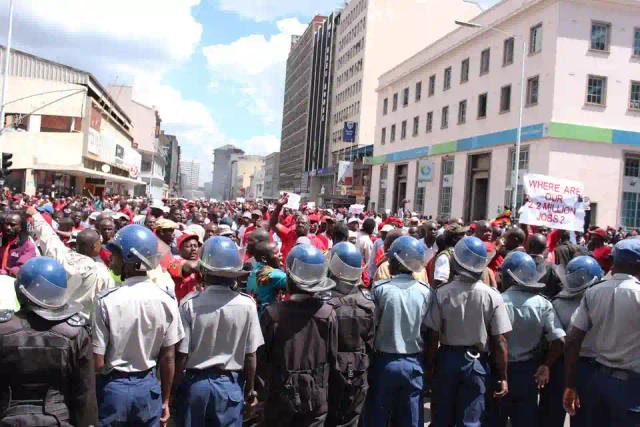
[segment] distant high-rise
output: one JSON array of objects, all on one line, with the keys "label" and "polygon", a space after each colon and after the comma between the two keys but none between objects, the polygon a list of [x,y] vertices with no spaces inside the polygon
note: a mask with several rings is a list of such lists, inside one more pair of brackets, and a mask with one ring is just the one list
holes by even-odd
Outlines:
[{"label": "distant high-rise", "polygon": [[231,194],[231,163],[239,157],[243,155],[244,151],[232,145],[225,145],[215,149],[213,153],[214,154],[213,175],[212,181],[213,183],[211,197],[218,200],[225,200],[230,198]]},{"label": "distant high-rise", "polygon": [[184,176],[184,180],[182,183],[183,190],[194,190],[198,188],[199,184],[200,162],[196,161],[180,161],[180,173]]}]

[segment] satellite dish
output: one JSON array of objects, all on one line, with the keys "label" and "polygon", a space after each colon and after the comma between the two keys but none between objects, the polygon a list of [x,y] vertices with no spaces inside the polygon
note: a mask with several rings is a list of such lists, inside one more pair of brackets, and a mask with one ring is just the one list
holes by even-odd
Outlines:
[{"label": "satellite dish", "polygon": [[110,173],[111,169],[111,167],[107,164],[103,164],[101,168],[102,172],[106,173]]}]

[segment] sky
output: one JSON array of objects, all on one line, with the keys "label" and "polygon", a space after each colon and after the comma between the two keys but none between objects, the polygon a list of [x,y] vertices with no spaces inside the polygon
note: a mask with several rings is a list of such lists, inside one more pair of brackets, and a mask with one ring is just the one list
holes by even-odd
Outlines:
[{"label": "sky", "polygon": [[[165,132],[177,135],[182,151],[182,159],[201,161],[200,185],[211,180],[213,148],[227,144],[234,144],[250,154],[266,154],[279,150],[279,146],[286,60],[292,35],[301,34],[314,14],[328,14],[344,0],[15,0],[13,47],[58,62],[90,72],[105,86],[112,84],[133,85],[135,99],[159,110]],[[5,45],[9,0],[0,0],[0,44]],[[485,7],[498,0],[479,0]]]}]

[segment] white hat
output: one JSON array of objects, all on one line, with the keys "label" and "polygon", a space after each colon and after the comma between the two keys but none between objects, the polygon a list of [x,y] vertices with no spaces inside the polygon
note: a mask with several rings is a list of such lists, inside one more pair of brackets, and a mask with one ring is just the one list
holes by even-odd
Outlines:
[{"label": "white hat", "polygon": [[381,232],[388,232],[393,230],[395,228],[390,224],[386,224],[382,227]]},{"label": "white hat", "polygon": [[126,213],[119,212],[115,212],[111,215],[113,219],[129,219],[128,215],[124,214]]},{"label": "white hat", "polygon": [[97,211],[93,211],[89,216],[88,219],[91,220],[95,221],[101,213],[102,212]]},{"label": "white hat", "polygon": [[352,217],[348,219],[348,224],[355,222],[358,222],[359,224],[359,219],[356,217]]}]

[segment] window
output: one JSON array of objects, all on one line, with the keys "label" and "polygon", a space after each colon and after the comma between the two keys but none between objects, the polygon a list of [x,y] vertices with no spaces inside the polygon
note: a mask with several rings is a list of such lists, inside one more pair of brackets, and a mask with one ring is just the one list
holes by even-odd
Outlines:
[{"label": "window", "polygon": [[486,74],[489,72],[490,68],[490,49],[488,48],[484,50],[483,50],[481,54],[480,75]]},{"label": "window", "polygon": [[42,115],[41,118],[40,132],[70,132],[74,129],[72,128],[73,122],[73,118],[66,116]]},{"label": "window", "polygon": [[381,131],[381,145],[384,145],[386,142],[386,127],[383,127]]},{"label": "window", "polygon": [[453,68],[449,67],[445,69],[444,74],[443,87],[443,91],[450,89],[451,85],[451,77],[452,69]]},{"label": "window", "polygon": [[588,78],[587,90],[586,103],[589,104],[600,105],[604,106],[606,101],[606,91],[607,79],[606,77],[589,75]]},{"label": "window", "polygon": [[381,165],[380,180],[379,193],[378,204],[380,209],[384,210],[386,205],[386,183],[388,170],[386,165]]},{"label": "window", "polygon": [[599,22],[592,22],[591,28],[591,32],[590,49],[592,50],[608,52],[609,50],[610,36],[611,24],[607,23]]},{"label": "window", "polygon": [[625,177],[640,177],[640,158],[630,157],[625,158]]},{"label": "window", "polygon": [[532,106],[538,104],[539,91],[539,76],[535,76],[528,79],[527,83],[526,100],[526,105]]},{"label": "window", "polygon": [[396,126],[394,123],[391,127],[390,140],[391,144],[392,143],[395,141],[396,133]]},{"label": "window", "polygon": [[426,132],[428,133],[432,132],[433,122],[433,112],[428,112],[426,118]]},{"label": "window", "polygon": [[413,120],[413,129],[412,136],[418,136],[419,132],[419,116],[415,116]]},{"label": "window", "polygon": [[403,107],[407,107],[409,102],[409,88],[405,88],[403,91]]},{"label": "window", "polygon": [[425,191],[425,187],[421,186],[418,186],[416,190],[415,201],[414,209],[421,213],[424,211]]},{"label": "window", "polygon": [[488,95],[489,94],[485,93],[484,94],[480,94],[478,98],[478,118],[485,118],[487,114],[487,101]]},{"label": "window", "polygon": [[463,83],[467,82],[469,79],[469,70],[470,62],[469,58],[467,58],[461,62],[461,75],[460,82]]},{"label": "window", "polygon": [[623,226],[629,228],[638,228],[640,224],[640,206],[638,206],[638,201],[640,194],[631,192],[623,192],[623,207],[622,218]]},{"label": "window", "polygon": [[633,110],[640,110],[640,81],[632,81],[631,84],[631,90],[629,108]]},{"label": "window", "polygon": [[510,111],[511,101],[511,85],[508,85],[501,88],[500,108],[500,112],[506,112]]},{"label": "window", "polygon": [[388,98],[385,98],[383,102],[383,115],[386,115],[388,112]]},{"label": "window", "polygon": [[514,60],[514,45],[515,41],[513,37],[512,37],[510,38],[509,38],[504,41],[503,58],[503,66],[506,66],[512,64]]},{"label": "window", "polygon": [[636,56],[640,56],[640,28],[635,28],[634,32],[633,49],[633,55]]},{"label": "window", "polygon": [[406,120],[401,122],[401,134],[400,139],[403,140],[406,138],[407,128],[407,122]]},{"label": "window", "polygon": [[396,112],[398,105],[398,93],[395,93],[393,96],[393,100],[392,111]]},{"label": "window", "polygon": [[450,107],[446,106],[442,108],[441,127],[442,129],[446,129],[448,126],[448,116],[449,108]]},{"label": "window", "polygon": [[415,88],[415,101],[418,102],[421,100],[422,82],[420,81],[416,83]]},{"label": "window", "polygon": [[459,102],[458,115],[458,124],[463,124],[467,121],[466,120],[467,102],[468,101],[464,100]]},{"label": "window", "polygon": [[[512,188],[513,184],[513,172],[515,169],[515,149],[511,149],[509,153],[509,160],[507,181],[511,188],[506,190],[505,195],[505,206],[511,206],[513,190]],[[520,152],[519,161],[519,168],[521,176],[527,172],[529,168],[529,152],[528,147],[522,147]],[[524,187],[522,182],[520,179],[517,190],[516,203],[517,207],[522,206],[524,202]]]},{"label": "window", "polygon": [[454,159],[443,159],[442,166],[439,203],[438,218],[449,219],[451,215],[452,189],[454,168]]},{"label": "window", "polygon": [[542,24],[539,24],[531,28],[530,33],[530,38],[529,53],[532,54],[539,53],[542,49]]},{"label": "window", "polygon": [[429,79],[428,96],[433,96],[435,92],[436,78],[436,76],[435,75],[431,75]]}]

